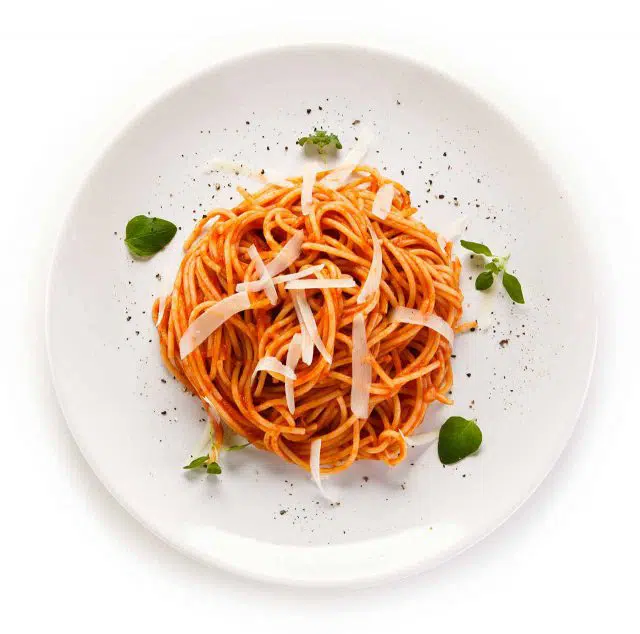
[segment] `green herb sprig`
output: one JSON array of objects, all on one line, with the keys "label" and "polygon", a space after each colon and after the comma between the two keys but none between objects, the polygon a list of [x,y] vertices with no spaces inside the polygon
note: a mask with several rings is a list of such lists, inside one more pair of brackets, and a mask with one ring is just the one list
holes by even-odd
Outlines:
[{"label": "green herb sprig", "polygon": [[303,147],[309,144],[315,147],[320,155],[325,155],[331,152],[342,149],[342,145],[337,135],[321,130],[315,130],[310,135],[299,138],[296,143]]},{"label": "green herb sprig", "polygon": [[228,447],[225,448],[226,451],[234,451],[241,450],[251,445],[251,442],[246,442],[248,443],[232,445]]},{"label": "green herb sprig", "polygon": [[442,463],[446,465],[455,463],[476,452],[480,447],[482,440],[482,433],[475,420],[469,420],[459,416],[454,416],[447,419],[447,420],[440,429],[438,440],[438,454]]},{"label": "green herb sprig", "polygon": [[125,242],[131,254],[140,257],[148,257],[154,255],[168,244],[173,238],[177,231],[176,225],[171,222],[161,218],[139,215],[132,218],[126,225]]},{"label": "green herb sprig", "polygon": [[506,268],[510,255],[502,257],[494,256],[489,248],[483,244],[464,240],[460,240],[460,244],[466,249],[474,253],[491,259],[485,264],[484,271],[480,273],[476,279],[475,284],[476,289],[481,291],[486,290],[492,286],[494,279],[502,273],[502,280],[503,286],[512,300],[520,305],[525,303],[520,282],[515,275],[509,273]]},{"label": "green herb sprig", "polygon": [[206,469],[207,474],[213,474],[218,475],[222,472],[221,468],[217,462],[211,461],[208,455],[204,455],[194,459],[189,464],[184,466],[183,469],[189,470],[193,469],[202,468]]}]

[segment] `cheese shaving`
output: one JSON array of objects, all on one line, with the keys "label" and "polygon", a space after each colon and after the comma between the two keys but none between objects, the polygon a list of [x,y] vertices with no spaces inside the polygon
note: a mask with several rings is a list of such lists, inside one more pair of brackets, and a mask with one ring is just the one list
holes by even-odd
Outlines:
[{"label": "cheese shaving", "polygon": [[287,283],[286,282],[285,289],[290,290],[323,289],[336,289],[351,288],[356,285],[355,281],[351,276],[346,276],[338,279],[329,279],[325,278],[317,279],[310,279],[294,280]]},{"label": "cheese shaving", "polygon": [[[273,260],[266,265],[266,271],[274,283],[280,283],[276,281],[278,273],[284,270],[296,261],[300,254],[302,245],[304,238],[304,231],[298,230],[294,234],[287,242]],[[236,292],[257,292],[264,289],[268,283],[265,279],[255,281],[239,283],[236,287]],[[305,276],[310,273],[304,273],[301,277]],[[294,276],[299,274],[290,274]]]},{"label": "cheese shaving", "polygon": [[263,371],[267,371],[273,373],[282,375],[283,378],[290,379],[295,381],[296,377],[295,372],[285,365],[280,362],[276,357],[270,356],[265,356],[259,360],[252,374],[251,380],[253,380],[258,372]]},{"label": "cheese shaving", "polygon": [[444,319],[433,313],[427,315],[418,310],[399,306],[392,311],[390,318],[391,322],[396,322],[423,326],[431,329],[437,332],[445,338],[452,344],[454,339],[454,333],[453,329]]},{"label": "cheese shaving", "polygon": [[311,365],[313,358],[313,347],[314,349],[313,341],[305,325],[298,303],[294,297],[294,307],[299,324],[301,328],[301,353],[303,362],[307,365]]},{"label": "cheese shaving", "polygon": [[351,149],[347,154],[342,164],[322,179],[322,184],[332,189],[337,189],[345,183],[353,171],[363,160],[373,140],[373,135],[371,131],[364,129]]},{"label": "cheese shaving", "polygon": [[357,304],[364,303],[370,295],[374,294],[379,289],[382,273],[382,251],[379,240],[373,230],[369,226],[369,232],[371,236],[373,244],[373,255],[371,265],[365,282],[357,298]]},{"label": "cheese shaving", "polygon": [[211,335],[215,330],[231,317],[241,311],[249,309],[251,305],[248,294],[246,293],[236,293],[221,300],[199,315],[187,328],[180,340],[179,346],[181,359],[183,359]]},{"label": "cheese shaving", "polygon": [[205,402],[207,411],[212,418],[218,423],[220,423],[221,419],[220,415],[217,410],[212,401],[209,397],[203,397],[203,401]]},{"label": "cheese shaving", "polygon": [[166,307],[167,301],[167,297],[163,295],[164,296],[160,296],[158,306],[158,313],[155,325],[157,328],[161,324],[164,314]]},{"label": "cheese shaving", "polygon": [[272,277],[275,276],[287,268],[296,261],[300,254],[305,233],[301,230],[297,230],[291,238],[287,242],[278,254],[267,266],[267,271]]},{"label": "cheese shaving", "polygon": [[369,403],[370,389],[372,377],[372,369],[370,364],[365,361],[368,355],[368,348],[366,334],[366,326],[363,313],[357,313],[354,317],[352,327],[352,374],[351,397],[351,411],[358,419],[367,419],[369,415]]},{"label": "cheese shaving", "polygon": [[395,192],[392,184],[388,183],[381,187],[376,194],[372,206],[372,214],[377,217],[384,220],[388,215],[390,213]]},{"label": "cheese shaving", "polygon": [[[305,269],[295,273],[279,275],[272,278],[272,280],[275,285],[305,278],[312,274],[319,272],[324,268],[325,264],[320,264],[318,265],[310,266]],[[236,286],[236,292],[249,291],[254,292],[261,290],[263,282],[261,281],[254,281],[256,282],[240,283]]]},{"label": "cheese shaving", "polygon": [[[300,334],[296,333],[292,338],[287,353],[286,366],[294,373],[301,356],[301,350],[302,338]],[[286,401],[289,412],[293,415],[295,411],[294,384],[293,380],[289,378],[285,378],[285,393]]]},{"label": "cheese shaving", "polygon": [[435,431],[412,435],[413,436],[403,436],[405,441],[408,446],[413,447],[421,446],[429,444],[438,439],[439,434],[439,430]]},{"label": "cheese shaving", "polygon": [[447,229],[442,232],[443,235],[447,242],[454,242],[464,232],[465,226],[468,220],[468,215],[464,215],[457,218],[451,223]]},{"label": "cheese shaving", "polygon": [[[311,308],[306,298],[305,290],[292,290],[291,292],[298,317],[304,325],[309,337],[322,356],[330,366],[332,362],[332,357],[328,352],[318,332],[314,316]],[[303,361],[304,357],[305,349],[303,345]]]},{"label": "cheese shaving", "polygon": [[266,294],[272,305],[276,305],[278,300],[277,292],[275,288],[274,283],[266,267],[255,246],[253,244],[248,248],[248,253],[256,268],[256,271],[260,277],[261,281],[265,283],[264,289]]},{"label": "cheese shaving", "polygon": [[327,494],[323,487],[320,472],[320,460],[322,440],[323,439],[319,438],[312,441],[310,447],[310,470],[312,478],[319,490],[322,496],[330,502],[334,502],[334,498],[333,498]]},{"label": "cheese shaving", "polygon": [[448,242],[453,242],[458,239],[465,229],[465,225],[468,219],[468,215],[464,215],[454,220],[454,221],[443,231],[436,234],[436,240],[442,251],[445,252]]},{"label": "cheese shaving", "polygon": [[298,272],[289,274],[279,275],[273,278],[274,284],[277,284],[305,278],[320,271],[324,268],[325,264],[314,265],[306,268]]}]

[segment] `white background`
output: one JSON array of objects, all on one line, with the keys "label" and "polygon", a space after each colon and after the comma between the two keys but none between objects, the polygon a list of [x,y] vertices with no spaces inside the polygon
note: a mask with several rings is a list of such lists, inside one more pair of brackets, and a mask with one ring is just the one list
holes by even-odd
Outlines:
[{"label": "white background", "polygon": [[[230,628],[263,632],[389,630],[514,632],[577,630],[588,625],[627,632],[635,628],[637,595],[640,426],[636,241],[640,238],[640,95],[639,90],[640,28],[628,2],[608,2],[591,11],[581,2],[394,2],[382,7],[356,2],[177,2],[167,11],[159,3],[123,2],[93,3],[64,0],[4,6],[0,26],[0,130],[2,325],[4,360],[0,370],[3,439],[0,472],[0,630],[19,632],[59,625],[67,631],[218,631]],[[412,54],[466,81],[516,120],[557,167],[590,232],[598,261],[601,333],[591,391],[574,436],[551,475],[516,515],[479,545],[436,570],[395,584],[356,591],[304,591],[257,585],[189,561],[145,531],[109,496],[77,449],[57,408],[48,373],[43,328],[46,275],[56,233],[75,187],[113,134],[138,110],[178,79],[223,57],[265,45],[306,41],[350,41]]]}]

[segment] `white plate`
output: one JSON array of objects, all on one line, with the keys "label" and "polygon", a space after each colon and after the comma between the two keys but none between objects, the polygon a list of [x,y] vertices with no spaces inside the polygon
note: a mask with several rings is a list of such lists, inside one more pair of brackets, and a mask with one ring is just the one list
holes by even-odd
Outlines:
[{"label": "white plate", "polygon": [[[58,396],[73,434],[89,463],[116,498],[153,532],[194,557],[249,576],[293,584],[327,585],[369,583],[436,565],[482,538],[512,513],[540,483],[564,448],[580,411],[590,375],[596,339],[596,319],[585,243],[573,212],[546,164],[512,124],[484,101],[447,77],[416,63],[374,51],[334,46],[312,46],[264,52],[219,65],[172,90],[126,128],[91,172],[76,199],[60,236],[50,279],[47,322],[50,359]],[[443,231],[464,214],[468,215],[466,238],[487,243],[497,254],[512,253],[511,264],[522,282],[528,304],[515,307],[498,287],[486,295],[473,290],[474,263],[462,251],[467,317],[479,319],[481,330],[456,339],[454,407],[430,410],[424,429],[433,429],[453,413],[477,418],[485,436],[479,455],[443,469],[434,447],[412,449],[409,460],[394,469],[365,461],[327,483],[342,501],[334,508],[322,501],[305,473],[253,448],[223,455],[223,476],[209,477],[181,470],[202,435],[204,414],[196,400],[184,392],[162,367],[150,311],[153,297],[168,290],[180,256],[181,243],[197,217],[210,207],[236,203],[235,177],[203,174],[202,164],[215,155],[300,174],[303,157],[294,140],[317,125],[338,133],[346,148],[366,123],[378,136],[367,160],[407,185],[427,224]],[[182,228],[170,247],[147,262],[132,262],[121,240],[126,222],[134,215],[148,212],[172,220]]]}]

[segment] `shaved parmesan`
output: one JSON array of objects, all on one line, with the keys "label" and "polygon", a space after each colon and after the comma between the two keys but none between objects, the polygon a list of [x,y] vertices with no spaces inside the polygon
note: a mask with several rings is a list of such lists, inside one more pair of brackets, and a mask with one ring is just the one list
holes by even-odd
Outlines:
[{"label": "shaved parmesan", "polygon": [[[300,334],[296,333],[293,337],[289,345],[286,360],[286,366],[294,373],[301,356],[301,348],[302,338]],[[294,381],[289,378],[285,378],[285,393],[286,401],[289,412],[293,415],[295,411],[294,386]]]},{"label": "shaved parmesan", "polygon": [[352,332],[352,374],[351,397],[351,411],[358,419],[367,419],[369,415],[369,403],[370,389],[372,377],[372,367],[365,361],[368,354],[368,348],[366,334],[366,327],[363,313],[357,313],[353,319]]},{"label": "shaved parmesan", "polygon": [[404,307],[395,307],[389,318],[392,322],[396,322],[424,326],[429,328],[437,332],[448,340],[452,345],[454,338],[454,332],[452,328],[444,319],[433,313],[426,315],[418,310]]},{"label": "shaved parmesan", "polygon": [[272,183],[284,187],[293,188],[295,185],[278,172],[274,171],[257,170],[241,162],[230,161],[219,158],[214,158],[206,165],[205,172],[225,172],[234,174],[238,176],[242,175],[259,181],[265,184]]},{"label": "shaved parmesan", "polygon": [[[279,273],[287,268],[296,261],[300,254],[302,245],[304,238],[304,232],[298,229],[294,234],[287,242],[273,260],[266,265],[266,271],[276,284],[275,277]],[[267,284],[266,278],[256,281],[239,283],[236,287],[236,292],[257,292],[265,288]]]},{"label": "shaved parmesan", "polygon": [[299,324],[301,328],[301,348],[302,360],[307,365],[311,365],[313,358],[313,349],[314,347],[312,338],[305,325],[298,303],[294,297],[294,307]]},{"label": "shaved parmesan", "polygon": [[297,230],[273,260],[267,266],[267,270],[270,275],[274,276],[287,268],[296,261],[300,254],[305,233],[301,230]]},{"label": "shaved parmesan", "polygon": [[[325,264],[320,264],[309,267],[296,273],[279,275],[272,278],[273,283],[277,285],[278,284],[300,279],[308,277],[310,275],[320,271],[324,268]],[[262,288],[263,281],[255,281],[257,282],[239,283],[236,287],[236,291],[240,292],[243,291],[249,291],[254,292]]]},{"label": "shaved parmesan", "polygon": [[429,444],[438,439],[439,434],[439,430],[434,431],[420,434],[416,434],[411,436],[403,436],[405,441],[408,446],[412,447],[421,446]]},{"label": "shaved parmesan", "polygon": [[445,238],[447,242],[454,242],[463,232],[465,228],[465,225],[468,220],[468,215],[463,215],[452,222],[447,229],[445,229],[442,233]]},{"label": "shaved parmesan", "polygon": [[[332,362],[332,358],[329,354],[318,332],[317,327],[312,310],[306,298],[305,290],[292,290],[291,292],[298,317],[302,319],[301,323],[304,323],[305,328],[313,343],[317,348],[320,353],[330,366]],[[303,345],[303,361],[304,357],[305,349]]]},{"label": "shaved parmesan", "polygon": [[182,336],[179,343],[180,354],[182,360],[204,341],[220,326],[231,317],[239,312],[249,309],[251,304],[248,294],[246,293],[236,293],[218,302],[198,316],[188,327]]},{"label": "shaved parmesan", "polygon": [[394,189],[392,184],[388,183],[380,188],[376,194],[372,206],[372,214],[377,217],[384,220],[390,212],[394,196]]},{"label": "shaved parmesan", "polygon": [[373,255],[370,269],[364,284],[357,298],[357,304],[364,303],[370,295],[374,294],[379,289],[382,273],[382,251],[379,239],[369,226],[369,232],[371,236],[373,244]]},{"label": "shaved parmesan", "polygon": [[166,306],[167,301],[167,297],[163,295],[159,299],[158,309],[158,313],[155,325],[157,328],[161,324],[164,314]]},{"label": "shaved parmesan", "polygon": [[373,140],[373,135],[371,131],[364,129],[356,142],[352,148],[347,154],[342,164],[337,168],[331,172],[321,181],[323,185],[332,189],[336,189],[345,183],[355,168],[361,163],[367,152]]},{"label": "shaved parmesan", "polygon": [[248,248],[248,253],[256,268],[256,272],[260,275],[261,280],[265,283],[264,289],[266,294],[272,305],[276,305],[278,299],[276,290],[272,279],[268,272],[266,267],[255,246],[253,244]]},{"label": "shaved parmesan", "polygon": [[303,215],[309,215],[312,208],[312,202],[313,188],[316,178],[316,169],[313,163],[306,163],[303,172],[301,192],[301,206]]},{"label": "shaved parmesan", "polygon": [[319,438],[312,441],[310,447],[310,470],[312,478],[320,491],[321,495],[330,502],[334,502],[334,499],[326,493],[323,487],[320,472],[320,460],[322,440],[323,439]]},{"label": "shaved parmesan", "polygon": [[[265,289],[268,283],[267,279],[260,279],[254,281],[237,283],[236,288],[236,292],[257,292],[261,291]],[[272,282],[276,285],[276,278],[271,277]]]},{"label": "shaved parmesan", "polygon": [[454,242],[463,233],[468,217],[463,215],[452,222],[449,227],[436,234],[436,240],[442,251],[445,252],[446,248],[448,242]]},{"label": "shaved parmesan", "polygon": [[204,401],[207,407],[207,411],[210,415],[217,423],[221,423],[221,418],[217,410],[212,401],[209,397],[203,397],[203,401]]},{"label": "shaved parmesan", "polygon": [[320,271],[324,268],[325,264],[320,264],[318,265],[310,266],[305,269],[295,273],[289,274],[280,275],[273,278],[274,283],[277,284],[305,278]]},{"label": "shaved parmesan", "polygon": [[266,371],[281,375],[287,379],[295,380],[296,376],[295,372],[280,362],[276,357],[270,356],[266,356],[261,358],[255,368],[251,378],[253,380],[259,371]]},{"label": "shaved parmesan", "polygon": [[337,279],[329,279],[325,278],[317,279],[312,279],[294,280],[285,284],[285,289],[290,290],[321,289],[326,289],[333,288],[335,289],[350,288],[355,286],[355,280],[348,276]]}]

